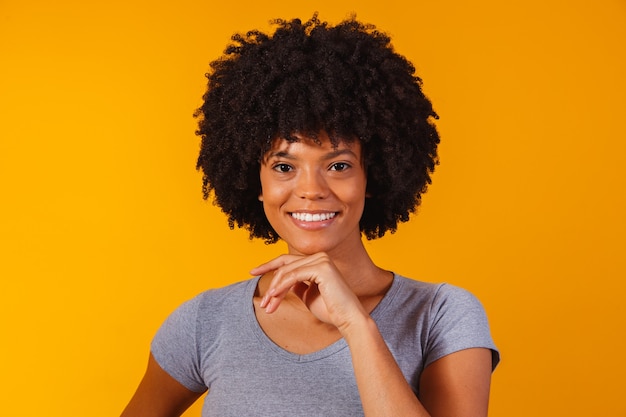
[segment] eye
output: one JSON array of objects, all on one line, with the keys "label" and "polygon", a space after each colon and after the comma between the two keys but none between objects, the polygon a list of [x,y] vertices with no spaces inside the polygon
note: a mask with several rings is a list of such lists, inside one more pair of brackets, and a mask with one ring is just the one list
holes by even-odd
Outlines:
[{"label": "eye", "polygon": [[272,169],[278,172],[284,173],[292,171],[294,169],[288,164],[282,163],[278,163],[272,167]]},{"label": "eye", "polygon": [[335,171],[342,171],[346,170],[351,167],[351,165],[345,162],[338,162],[334,163],[330,166],[330,170]]}]

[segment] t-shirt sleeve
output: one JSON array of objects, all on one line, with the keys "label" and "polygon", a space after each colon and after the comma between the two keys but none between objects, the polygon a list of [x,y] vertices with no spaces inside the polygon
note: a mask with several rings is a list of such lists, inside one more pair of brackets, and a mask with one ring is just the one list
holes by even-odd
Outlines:
[{"label": "t-shirt sleeve", "polygon": [[166,319],[157,332],[151,343],[151,353],[159,365],[171,376],[191,391],[198,392],[206,391],[206,387],[201,376],[198,350],[196,340],[198,310],[201,299],[200,295],[180,306]]},{"label": "t-shirt sleeve", "polygon": [[499,353],[492,339],[488,322],[483,306],[475,296],[464,289],[443,283],[439,288],[434,298],[431,312],[430,335],[426,349],[425,366],[446,355],[469,348],[486,348],[492,351],[492,370],[496,367],[500,358]]}]

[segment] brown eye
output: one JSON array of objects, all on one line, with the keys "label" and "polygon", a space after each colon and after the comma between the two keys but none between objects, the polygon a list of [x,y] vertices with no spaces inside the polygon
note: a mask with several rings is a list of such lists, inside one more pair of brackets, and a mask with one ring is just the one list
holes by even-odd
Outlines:
[{"label": "brown eye", "polygon": [[280,163],[273,166],[273,170],[274,170],[278,172],[284,173],[292,171],[293,168],[290,165],[282,163]]},{"label": "brown eye", "polygon": [[343,171],[351,167],[350,166],[348,163],[342,162],[336,162],[338,163],[333,163],[330,168],[330,170],[337,171]]}]

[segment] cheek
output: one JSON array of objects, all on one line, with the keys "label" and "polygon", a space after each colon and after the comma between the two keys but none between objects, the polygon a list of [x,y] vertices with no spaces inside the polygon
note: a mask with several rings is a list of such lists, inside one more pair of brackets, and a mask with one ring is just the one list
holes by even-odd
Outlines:
[{"label": "cheek", "polygon": [[259,200],[263,206],[266,218],[271,221],[272,217],[276,217],[278,212],[288,200],[290,194],[288,189],[285,185],[275,181],[265,182],[262,181],[262,190],[259,196]]},{"label": "cheek", "polygon": [[262,189],[259,195],[259,200],[268,205],[278,204],[287,197],[289,193],[285,186],[284,186],[279,183],[274,182],[270,184],[262,182]]},{"label": "cheek", "polygon": [[340,194],[338,194],[339,199],[354,209],[362,211],[364,207],[366,197],[365,186],[360,184],[357,185],[353,184],[351,186],[343,187]]},{"label": "cheek", "polygon": [[351,185],[347,186],[345,192],[346,198],[350,198],[352,202],[353,201],[364,200],[367,195],[367,182],[365,178],[361,178],[358,180],[354,181]]}]

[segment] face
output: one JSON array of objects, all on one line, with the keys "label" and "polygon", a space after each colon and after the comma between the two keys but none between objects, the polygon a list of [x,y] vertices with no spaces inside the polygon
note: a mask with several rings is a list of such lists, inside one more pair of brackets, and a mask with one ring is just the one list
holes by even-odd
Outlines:
[{"label": "face", "polygon": [[322,133],[318,138],[321,143],[296,135],[300,139],[292,144],[283,139],[277,139],[264,157],[261,165],[260,176],[262,190],[258,198],[263,204],[265,213],[271,225],[288,245],[290,253],[294,253],[307,255],[323,251],[330,253],[334,251],[348,250],[361,242],[359,223],[364,207],[366,188],[366,175],[363,167],[360,142],[356,140],[351,143],[340,142],[337,147],[333,147],[327,135]]}]

